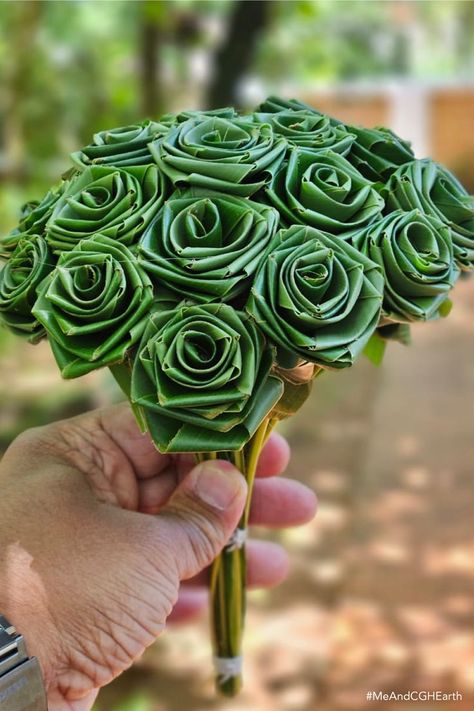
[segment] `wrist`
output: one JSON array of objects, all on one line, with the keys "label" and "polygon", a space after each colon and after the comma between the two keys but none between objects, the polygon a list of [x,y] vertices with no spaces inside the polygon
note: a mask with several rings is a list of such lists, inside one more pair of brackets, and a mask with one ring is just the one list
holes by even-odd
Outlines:
[{"label": "wrist", "polygon": [[23,636],[19,633],[9,620],[0,615],[0,705],[3,711],[47,711],[46,693],[39,663],[36,657],[29,657]]},{"label": "wrist", "polygon": [[[0,509],[0,518],[2,525],[0,532],[0,615],[4,616],[23,638],[30,657],[37,657],[46,688],[53,678],[54,659],[54,625],[48,610],[47,597],[39,575],[35,570],[35,562],[27,550],[27,545],[21,543],[22,537],[17,525],[15,528],[8,519],[11,512],[2,505]],[[11,530],[14,534],[8,535]]]},{"label": "wrist", "polygon": [[[41,673],[46,687],[51,679],[50,654],[48,650],[48,641],[50,637],[50,631],[48,623],[44,618],[35,599],[34,588],[25,581],[18,579],[13,571],[5,575],[0,585],[0,613],[15,629],[18,634],[22,636],[29,656],[37,658],[41,669]],[[31,599],[29,605],[25,599],[25,586],[29,590],[28,595]]]}]

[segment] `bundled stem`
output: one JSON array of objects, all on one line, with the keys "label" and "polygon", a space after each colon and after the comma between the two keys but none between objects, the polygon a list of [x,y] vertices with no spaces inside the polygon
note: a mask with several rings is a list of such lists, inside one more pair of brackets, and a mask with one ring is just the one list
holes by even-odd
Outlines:
[{"label": "bundled stem", "polygon": [[202,459],[222,457],[232,462],[244,474],[248,487],[246,504],[236,531],[229,542],[212,564],[210,576],[210,597],[212,640],[216,674],[216,689],[225,696],[235,696],[242,686],[242,644],[246,605],[246,568],[245,541],[248,525],[253,487],[260,453],[275,422],[266,418],[243,450],[236,452],[214,452],[201,455]]}]

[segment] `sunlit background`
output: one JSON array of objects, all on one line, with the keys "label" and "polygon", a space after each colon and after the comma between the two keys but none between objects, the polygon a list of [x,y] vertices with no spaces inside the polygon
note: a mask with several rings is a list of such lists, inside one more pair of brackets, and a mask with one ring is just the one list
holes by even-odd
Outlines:
[{"label": "sunlit background", "polygon": [[[367,690],[460,690],[464,702],[443,703],[443,709],[460,711],[474,708],[474,498],[473,473],[474,449],[474,280],[459,282],[454,293],[455,307],[448,320],[414,327],[412,348],[392,345],[380,370],[363,360],[352,369],[318,379],[311,403],[285,427],[294,451],[290,474],[312,485],[320,497],[320,514],[310,525],[271,536],[287,545],[294,565],[290,580],[275,591],[251,593],[246,642],[245,690],[237,700],[223,702],[213,696],[207,622],[169,630],[134,668],[101,693],[94,711],[324,711],[434,709],[434,704],[366,702]],[[60,1],[0,3],[0,230],[13,228],[20,205],[30,197],[40,197],[68,166],[68,153],[89,142],[92,132],[177,109],[236,105],[249,109],[270,93],[299,98],[342,119],[367,125],[387,125],[412,142],[418,157],[428,155],[448,165],[472,192],[474,188],[474,2],[296,0],[283,2],[243,0],[137,2]],[[105,372],[75,381],[61,382],[47,345],[29,346],[0,331],[0,450],[22,429],[106,403],[119,396]]]}]

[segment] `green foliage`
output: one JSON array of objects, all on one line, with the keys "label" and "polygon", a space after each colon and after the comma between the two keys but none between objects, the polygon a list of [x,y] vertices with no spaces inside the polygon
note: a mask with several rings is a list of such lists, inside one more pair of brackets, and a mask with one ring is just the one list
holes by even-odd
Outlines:
[{"label": "green foliage", "polygon": [[362,353],[376,366],[380,366],[382,362],[384,357],[386,346],[386,340],[380,336],[376,331],[370,338]]},{"label": "green foliage", "polygon": [[459,0],[414,0],[404,4],[397,0],[382,2],[363,2],[357,0],[293,0],[275,3],[272,31],[265,34],[261,43],[257,67],[261,75],[275,82],[297,78],[306,83],[317,81],[321,83],[404,74],[419,77],[461,76],[470,77],[474,52],[474,12],[472,3]]},{"label": "green foliage", "polygon": [[[91,135],[107,127],[132,125],[142,113],[148,87],[143,70],[148,60],[143,39],[149,29],[155,34],[156,86],[163,111],[175,106],[197,105],[202,99],[209,74],[196,82],[195,62],[211,65],[214,49],[226,37],[226,25],[233,3],[228,0],[171,0],[157,2],[59,1],[0,3],[0,92],[4,109],[0,119],[0,176],[22,182],[31,195],[30,176],[37,176],[41,195],[65,165],[64,155],[90,140]],[[342,79],[387,76],[404,72],[416,76],[468,76],[473,57],[474,12],[470,2],[408,2],[406,22],[396,2],[359,2],[352,0],[295,0],[273,4],[270,20],[259,41],[256,63],[251,72],[265,84],[298,85],[305,82],[332,82]],[[415,27],[418,36],[416,52],[407,46]],[[5,214],[0,190],[1,221]]]}]

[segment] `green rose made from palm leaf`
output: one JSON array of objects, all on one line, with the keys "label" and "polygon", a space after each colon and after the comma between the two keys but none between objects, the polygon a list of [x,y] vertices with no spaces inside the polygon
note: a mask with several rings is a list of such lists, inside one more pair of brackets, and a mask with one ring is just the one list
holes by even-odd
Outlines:
[{"label": "green rose made from palm leaf", "polygon": [[255,110],[256,112],[263,113],[277,113],[282,111],[289,112],[307,111],[315,115],[324,116],[328,116],[331,125],[344,127],[343,122],[335,118],[335,117],[324,114],[313,107],[297,99],[285,99],[270,94]]},{"label": "green rose made from palm leaf", "polygon": [[345,156],[350,150],[355,137],[342,126],[336,126],[332,125],[328,116],[307,110],[294,111],[286,110],[273,113],[253,113],[253,119],[258,123],[267,123],[271,125],[275,134],[284,136],[289,144],[300,146],[309,150],[319,150],[328,148]]},{"label": "green rose made from palm leaf", "polygon": [[128,351],[141,337],[153,299],[153,290],[150,280],[128,248],[106,236],[96,235],[90,239],[81,241],[74,250],[62,253],[55,268],[42,283],[32,313],[46,330],[52,350],[64,378],[74,378],[101,367],[123,361]]},{"label": "green rose made from palm leaf", "polygon": [[409,143],[402,139],[389,129],[382,127],[370,129],[351,125],[345,125],[348,132],[355,135],[356,139],[352,144],[348,159],[368,180],[385,182],[398,167],[414,159],[414,154]]},{"label": "green rose made from palm leaf", "polygon": [[398,169],[389,180],[385,193],[388,207],[392,209],[400,208],[405,210],[418,209],[439,219],[450,228],[454,249],[454,256],[461,269],[468,270],[474,267],[474,197],[469,195],[456,178],[444,167],[429,159],[414,161]]},{"label": "green rose made from palm leaf", "polygon": [[384,200],[374,188],[372,183],[363,177],[344,157],[330,150],[310,152],[300,148],[291,149],[289,160],[278,172],[266,190],[267,197],[279,211],[284,222],[289,226],[295,223],[307,224],[332,234],[341,234],[366,225],[378,218],[384,206]]},{"label": "green rose made from palm leaf", "polygon": [[54,259],[51,251],[43,237],[36,235],[21,239],[9,260],[0,272],[0,320],[13,332],[17,335],[24,336],[34,343],[40,340],[45,334],[44,328],[30,312],[36,300],[38,286],[54,267]]},{"label": "green rose made from palm leaf", "polygon": [[389,321],[406,322],[431,319],[439,316],[448,293],[459,275],[459,271],[453,260],[453,248],[449,228],[440,221],[417,210],[407,212],[397,210],[355,235],[352,241],[355,247],[381,267],[385,277],[383,312]]},{"label": "green rose made from palm leaf", "polygon": [[274,354],[253,322],[249,317],[226,304],[206,304],[180,307],[176,310],[153,313],[148,322],[133,365],[131,399],[141,410],[154,443],[160,450],[170,452],[236,450],[244,445],[281,396],[283,387],[279,379],[270,375]]},{"label": "green rose made from palm leaf", "polygon": [[216,193],[189,190],[174,195],[168,200],[141,239],[139,247],[140,261],[156,285],[164,284],[182,296],[189,297],[196,301],[229,300],[249,287],[249,279],[259,265],[265,250],[277,227],[279,217],[277,211],[268,206],[245,199]]},{"label": "green rose made from palm leaf", "polygon": [[269,95],[256,109],[256,111],[262,113],[277,113],[283,111],[295,111],[306,110],[320,114],[317,110],[301,101],[296,99],[284,99],[274,95]]},{"label": "green rose made from palm leaf", "polygon": [[225,119],[233,119],[238,117],[237,111],[232,107],[223,107],[223,108],[204,110],[185,110],[178,113],[166,113],[159,118],[160,123],[166,124],[168,127],[180,124],[190,119],[210,117],[215,117]]},{"label": "green rose made from palm leaf", "polygon": [[149,151],[148,144],[152,141],[165,135],[170,130],[168,125],[148,120],[141,123],[102,131],[94,134],[92,143],[81,150],[71,154],[71,158],[74,164],[81,170],[91,165],[107,165],[115,167],[122,167],[153,164],[154,160]]},{"label": "green rose made from palm leaf", "polygon": [[22,214],[18,226],[7,235],[0,239],[0,256],[8,258],[17,246],[21,239],[28,237],[34,239],[35,236],[41,236],[45,234],[45,227],[57,202],[68,186],[69,182],[62,182],[61,184],[48,191],[41,201],[32,201],[25,204],[22,208]]},{"label": "green rose made from palm leaf", "polygon": [[278,233],[269,247],[267,256],[256,277],[246,309],[255,319],[258,325],[279,348],[277,355],[279,364],[285,368],[293,368],[301,358],[327,368],[349,367],[364,347],[377,326],[382,305],[383,277],[380,268],[371,260],[346,242],[306,226],[294,226]]},{"label": "green rose made from palm leaf", "polygon": [[248,197],[265,185],[283,160],[287,144],[284,138],[276,136],[269,124],[257,124],[246,118],[226,119],[199,115],[172,128],[164,139],[150,144],[150,149],[159,167],[171,180],[176,187],[199,187],[214,191]]},{"label": "green rose made from palm leaf", "polygon": [[125,168],[98,166],[88,168],[70,183],[67,189],[56,204],[47,226],[47,240],[55,250],[64,251],[74,248],[80,240],[98,233],[111,237],[127,246],[133,246],[137,241],[168,195],[168,184],[155,165]]}]

